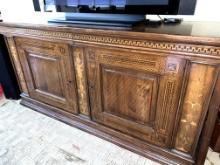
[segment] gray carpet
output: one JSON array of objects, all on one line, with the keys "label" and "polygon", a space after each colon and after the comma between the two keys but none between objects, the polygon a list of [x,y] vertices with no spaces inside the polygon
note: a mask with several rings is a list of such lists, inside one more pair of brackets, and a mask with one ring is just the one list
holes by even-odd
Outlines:
[{"label": "gray carpet", "polygon": [[0,108],[0,165],[156,165],[158,164],[143,157],[126,150],[106,141],[96,137],[72,127],[27,108],[13,101],[10,101]]},{"label": "gray carpet", "polygon": [[[158,165],[158,163],[154,162],[115,145],[106,141],[75,128],[36,112],[19,104],[19,102],[9,101],[0,108],[0,165]],[[220,164],[219,154],[209,151],[205,165],[215,165]]]}]

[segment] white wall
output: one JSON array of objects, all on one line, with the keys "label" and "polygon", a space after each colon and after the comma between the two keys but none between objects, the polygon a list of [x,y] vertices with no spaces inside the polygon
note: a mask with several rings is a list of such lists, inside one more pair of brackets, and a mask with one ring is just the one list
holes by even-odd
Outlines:
[{"label": "white wall", "polygon": [[[38,22],[41,20],[45,21],[47,18],[39,14],[34,14],[34,15],[38,17],[34,18],[33,18],[34,9],[33,7],[32,0],[0,0],[0,10],[2,11],[2,15],[3,19],[11,21],[24,21],[28,19],[34,20]],[[185,21],[186,20],[193,21],[219,21],[220,23],[220,0],[197,0],[197,4],[196,11],[194,16],[177,16],[179,17],[183,17]]]},{"label": "white wall", "polygon": [[197,0],[197,4],[194,16],[184,16],[185,20],[204,21],[220,21],[220,0]]},{"label": "white wall", "polygon": [[2,13],[2,16],[3,20],[9,21],[24,22],[28,19],[28,16],[31,20],[31,18],[34,13],[33,3],[32,0],[0,0],[0,9]]}]

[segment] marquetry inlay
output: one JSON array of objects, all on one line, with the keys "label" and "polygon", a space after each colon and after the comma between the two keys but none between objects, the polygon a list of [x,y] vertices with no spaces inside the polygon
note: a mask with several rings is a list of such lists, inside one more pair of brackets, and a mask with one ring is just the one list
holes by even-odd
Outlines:
[{"label": "marquetry inlay", "polygon": [[116,37],[111,37],[102,35],[92,34],[79,34],[71,32],[67,32],[51,31],[43,30],[19,28],[10,28],[0,27],[0,32],[7,34],[7,33],[20,34],[36,36],[41,37],[56,38],[61,39],[65,39],[84,42],[102,43],[109,44],[115,46],[122,46],[137,47],[153,49],[175,52],[193,53],[196,56],[201,56],[212,55],[212,56],[220,58],[220,49],[219,47],[211,46],[198,45],[186,44],[167,42],[159,42],[147,40],[135,39],[131,39]]},{"label": "marquetry inlay", "polygon": [[20,87],[23,92],[27,94],[28,94],[28,90],[25,79],[24,74],[22,70],[21,64],[18,56],[17,51],[13,38],[9,37],[8,36],[7,40],[9,47],[10,53],[11,51],[11,56],[14,62],[15,67],[19,81]]},{"label": "marquetry inlay", "polygon": [[49,42],[42,40],[30,39],[22,37],[15,37],[16,45],[27,50],[34,50],[41,51],[43,53],[51,54],[52,51],[53,53],[57,55],[68,56],[68,46],[66,44],[60,43],[59,44],[55,42]]},{"label": "marquetry inlay", "polygon": [[167,66],[166,70],[168,71],[166,72],[170,72],[177,73],[178,72],[179,66],[177,63],[168,63]]},{"label": "marquetry inlay", "polygon": [[208,54],[220,56],[220,48],[216,47],[202,46],[197,45],[181,44],[172,43],[158,42],[151,41],[135,40],[118,38],[114,37],[98,36],[94,35],[78,34],[62,32],[54,32],[37,30],[27,29],[23,32],[31,33],[30,34],[50,37],[67,38],[75,40],[86,41],[102,43],[105,43],[117,45],[121,45],[137,47],[141,47],[155,49],[159,49],[172,51],[176,51],[193,53],[204,54]]},{"label": "marquetry inlay", "polygon": [[190,73],[188,87],[187,85],[185,98],[182,110],[182,114],[178,131],[176,139],[175,148],[181,151],[189,153],[189,152],[193,152],[193,146],[195,142],[195,138],[198,134],[199,122],[200,124],[201,117],[205,110],[204,109],[204,103],[206,100],[208,96],[210,90],[213,83],[215,71],[215,67],[206,65],[198,64],[192,64]]},{"label": "marquetry inlay", "polygon": [[86,74],[85,67],[84,57],[82,52],[84,52],[79,48],[75,48],[74,51],[74,61],[76,72],[76,78],[78,89],[79,105],[80,109],[80,113],[81,113],[88,116],[90,112],[89,111],[88,107],[87,92]]},{"label": "marquetry inlay", "polygon": [[176,90],[176,81],[170,81],[168,80],[166,84],[163,99],[162,106],[160,114],[158,114],[157,124],[158,130],[161,133],[166,134],[168,129],[169,129],[169,125],[170,121],[169,116],[170,118],[170,113],[173,113],[174,111],[174,94]]}]

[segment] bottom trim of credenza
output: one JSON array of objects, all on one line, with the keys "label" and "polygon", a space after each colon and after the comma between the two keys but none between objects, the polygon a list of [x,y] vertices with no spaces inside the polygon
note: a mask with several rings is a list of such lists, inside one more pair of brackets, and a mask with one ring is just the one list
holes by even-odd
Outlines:
[{"label": "bottom trim of credenza", "polygon": [[67,124],[75,127],[79,129],[106,140],[124,148],[150,159],[163,164],[174,165],[180,165],[178,164],[187,165],[191,165],[195,163],[192,159],[182,156],[160,147],[154,146],[138,139],[129,136],[117,131],[104,126],[100,124],[96,123],[85,117],[71,114],[67,112],[65,112],[59,109],[32,99],[23,95],[22,94],[22,99],[21,104],[26,106],[36,111],[63,122]]}]

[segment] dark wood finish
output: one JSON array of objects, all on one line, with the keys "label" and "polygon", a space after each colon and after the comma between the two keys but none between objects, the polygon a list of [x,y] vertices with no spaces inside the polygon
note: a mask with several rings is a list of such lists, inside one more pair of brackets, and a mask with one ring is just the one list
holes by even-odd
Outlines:
[{"label": "dark wood finish", "polygon": [[35,99],[62,109],[76,114],[78,113],[77,104],[75,83],[74,76],[74,71],[71,66],[69,54],[69,50],[67,45],[63,44],[38,40],[30,40],[26,38],[20,38],[18,37],[14,39],[18,49],[19,56],[24,74],[27,83],[28,91],[30,97]]},{"label": "dark wood finish", "polygon": [[20,85],[22,92],[22,104],[112,142],[147,157],[165,164],[203,164],[205,159],[220,103],[220,78],[219,74],[220,54],[220,42],[219,33],[213,37],[214,32],[208,32],[204,35],[199,34],[202,29],[198,27],[199,23],[186,23],[176,26],[163,26],[156,28],[140,26],[128,31],[124,30],[113,30],[91,29],[51,25],[9,24],[0,23],[0,33],[5,35]]}]

